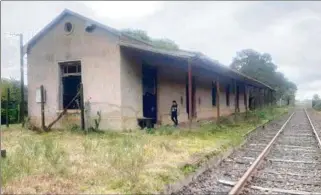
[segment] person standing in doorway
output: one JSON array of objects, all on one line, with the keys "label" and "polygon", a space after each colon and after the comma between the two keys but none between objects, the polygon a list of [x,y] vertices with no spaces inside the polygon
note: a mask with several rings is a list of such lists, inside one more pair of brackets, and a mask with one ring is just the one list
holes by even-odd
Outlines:
[{"label": "person standing in doorway", "polygon": [[174,123],[174,126],[177,126],[178,124],[177,114],[178,112],[178,106],[175,100],[173,100],[171,108],[171,118]]}]

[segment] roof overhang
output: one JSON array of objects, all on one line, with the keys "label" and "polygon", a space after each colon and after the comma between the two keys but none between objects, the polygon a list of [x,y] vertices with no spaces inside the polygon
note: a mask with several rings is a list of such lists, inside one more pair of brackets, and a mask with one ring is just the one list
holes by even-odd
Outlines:
[{"label": "roof overhang", "polygon": [[199,66],[211,71],[234,79],[240,81],[256,87],[267,88],[274,90],[273,88],[266,84],[255,79],[245,75],[222,64],[217,61],[211,59],[203,54],[195,52],[192,52],[180,50],[170,51],[149,46],[139,45],[126,42],[120,42],[120,47],[127,48],[140,51],[149,52],[154,54],[159,55],[175,58],[190,60],[193,62],[193,65],[196,64]]}]

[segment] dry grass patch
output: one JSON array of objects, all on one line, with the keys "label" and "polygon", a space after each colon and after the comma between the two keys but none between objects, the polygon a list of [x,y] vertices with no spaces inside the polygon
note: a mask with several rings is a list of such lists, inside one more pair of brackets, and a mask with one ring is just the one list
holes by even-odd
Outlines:
[{"label": "dry grass patch", "polygon": [[[31,131],[12,128],[2,131],[2,146],[8,151],[7,159],[1,159],[1,176],[4,192],[11,193],[92,193],[96,194],[129,193],[154,193],[162,190],[165,185],[183,177],[197,168],[188,166],[183,167],[184,163],[214,150],[218,153],[243,141],[243,135],[250,129],[272,117],[284,113],[286,109],[282,108],[272,110],[253,113],[246,121],[235,122],[231,121],[223,123],[219,126],[210,122],[200,126],[198,131],[186,131],[169,127],[163,127],[154,131],[140,131],[129,133],[116,133],[112,132],[83,134],[82,132],[62,131],[40,134]],[[254,118],[256,122],[248,122]]]}]

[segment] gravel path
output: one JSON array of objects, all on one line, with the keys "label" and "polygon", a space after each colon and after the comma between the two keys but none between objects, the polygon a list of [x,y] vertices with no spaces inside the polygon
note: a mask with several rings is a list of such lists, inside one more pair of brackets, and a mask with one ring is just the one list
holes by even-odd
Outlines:
[{"label": "gravel path", "polygon": [[[245,194],[288,194],[290,189],[299,194],[303,192],[317,192],[321,194],[321,153],[311,127],[303,109],[300,109],[295,112],[291,119],[275,142],[265,160],[260,166],[256,174],[251,181],[251,188],[247,188],[242,192]],[[183,187],[177,194],[227,194],[233,187],[218,182],[223,180],[233,182],[238,181],[281,127],[290,115],[287,115],[269,125],[264,129],[258,131],[252,134],[245,145],[240,149],[236,151],[226,159],[221,162],[219,166],[211,168],[202,174],[195,180],[187,186]],[[321,135],[321,115],[317,116],[309,112],[310,117],[315,127]],[[286,190],[282,192],[265,191],[262,188]],[[256,186],[260,189],[253,189],[253,186]]]}]

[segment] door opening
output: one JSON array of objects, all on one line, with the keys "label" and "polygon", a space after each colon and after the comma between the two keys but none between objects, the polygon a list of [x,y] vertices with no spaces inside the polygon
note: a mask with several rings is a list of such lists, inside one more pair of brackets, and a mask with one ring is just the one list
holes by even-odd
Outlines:
[{"label": "door opening", "polygon": [[67,107],[67,106],[74,98],[77,95],[80,88],[81,80],[81,62],[79,61],[73,61],[69,62],[65,62],[59,63],[61,71],[61,89],[60,87],[61,95],[61,101],[62,99],[61,105],[63,109],[80,109],[80,97],[78,96],[71,104],[68,108]]},{"label": "door opening", "polygon": [[152,118],[152,122],[154,125],[157,121],[157,70],[155,67],[145,64],[143,64],[142,69],[142,75],[143,95],[143,116],[147,118]]}]

